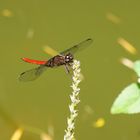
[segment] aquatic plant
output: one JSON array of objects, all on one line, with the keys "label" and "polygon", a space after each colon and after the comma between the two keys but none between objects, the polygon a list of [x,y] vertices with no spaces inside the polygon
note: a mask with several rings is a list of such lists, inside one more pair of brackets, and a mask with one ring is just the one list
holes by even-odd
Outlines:
[{"label": "aquatic plant", "polygon": [[140,77],[139,79],[140,75],[140,60],[138,60],[134,62],[131,62],[131,69],[136,73],[138,78],[137,77],[137,81],[130,84],[122,90],[122,91],[119,95],[115,100],[111,108],[111,113],[114,114],[124,113],[125,114],[131,114],[140,113]]},{"label": "aquatic plant", "polygon": [[78,87],[80,82],[81,82],[80,73],[81,69],[80,68],[80,61],[74,60],[72,67],[73,70],[72,83],[71,87],[72,89],[73,90],[71,96],[70,94],[71,104],[69,105],[70,115],[67,119],[67,129],[65,131],[64,140],[73,140],[74,138],[74,136],[75,122],[77,115],[78,117],[78,110],[76,109],[78,104],[80,101],[79,96],[80,88]]}]

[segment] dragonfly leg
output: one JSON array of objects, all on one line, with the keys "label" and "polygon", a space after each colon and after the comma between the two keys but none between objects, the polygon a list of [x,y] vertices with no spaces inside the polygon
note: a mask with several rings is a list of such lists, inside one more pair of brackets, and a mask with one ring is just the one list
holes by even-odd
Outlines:
[{"label": "dragonfly leg", "polygon": [[65,65],[64,66],[67,74],[70,73],[69,67],[67,64]]}]

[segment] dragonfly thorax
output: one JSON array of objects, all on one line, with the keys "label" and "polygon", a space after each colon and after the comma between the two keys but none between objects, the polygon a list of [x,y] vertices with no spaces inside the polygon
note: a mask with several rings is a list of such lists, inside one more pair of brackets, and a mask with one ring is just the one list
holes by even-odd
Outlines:
[{"label": "dragonfly thorax", "polygon": [[48,61],[45,65],[49,67],[54,67],[68,64],[73,62],[73,57],[71,53],[69,53],[65,55],[57,55],[50,59]]}]

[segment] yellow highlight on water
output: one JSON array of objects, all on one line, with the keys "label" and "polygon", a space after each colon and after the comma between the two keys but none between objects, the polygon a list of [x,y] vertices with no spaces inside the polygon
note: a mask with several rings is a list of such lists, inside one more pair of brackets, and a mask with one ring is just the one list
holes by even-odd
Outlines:
[{"label": "yellow highlight on water", "polygon": [[106,15],[106,18],[113,23],[118,24],[121,22],[121,19],[117,16],[110,12],[109,11]]},{"label": "yellow highlight on water", "polygon": [[13,15],[12,11],[8,9],[3,9],[5,10],[2,10],[1,14],[3,15],[1,16],[8,17],[12,17]]},{"label": "yellow highlight on water", "polygon": [[128,41],[123,38],[118,38],[117,43],[118,41],[118,45],[119,44],[127,51],[132,54],[136,54],[137,52],[136,48],[130,43]]},{"label": "yellow highlight on water", "polygon": [[16,130],[12,136],[10,140],[20,140],[23,134],[24,130],[21,128],[20,128],[16,129]]},{"label": "yellow highlight on water", "polygon": [[45,133],[42,133],[40,136],[41,140],[53,140],[53,138],[49,135]]},{"label": "yellow highlight on water", "polygon": [[55,56],[59,54],[57,51],[48,46],[44,46],[44,51],[48,54],[52,56]]},{"label": "yellow highlight on water", "polygon": [[105,121],[104,118],[98,118],[96,122],[93,123],[93,126],[96,128],[100,128],[104,126],[105,125]]}]

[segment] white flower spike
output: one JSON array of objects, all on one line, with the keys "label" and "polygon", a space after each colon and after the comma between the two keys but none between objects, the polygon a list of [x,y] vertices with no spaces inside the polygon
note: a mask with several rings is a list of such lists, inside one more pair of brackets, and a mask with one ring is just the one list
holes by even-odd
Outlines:
[{"label": "white flower spike", "polygon": [[74,140],[74,134],[75,122],[77,115],[78,117],[78,112],[76,108],[78,104],[80,101],[79,96],[80,88],[78,87],[80,82],[81,82],[80,73],[81,69],[80,68],[80,61],[74,60],[72,67],[73,71],[73,75],[72,79],[73,81],[71,87],[73,90],[71,96],[70,94],[71,104],[69,106],[70,113],[70,117],[68,118],[67,119],[67,125],[68,125],[66,130],[65,131],[64,140]]}]

